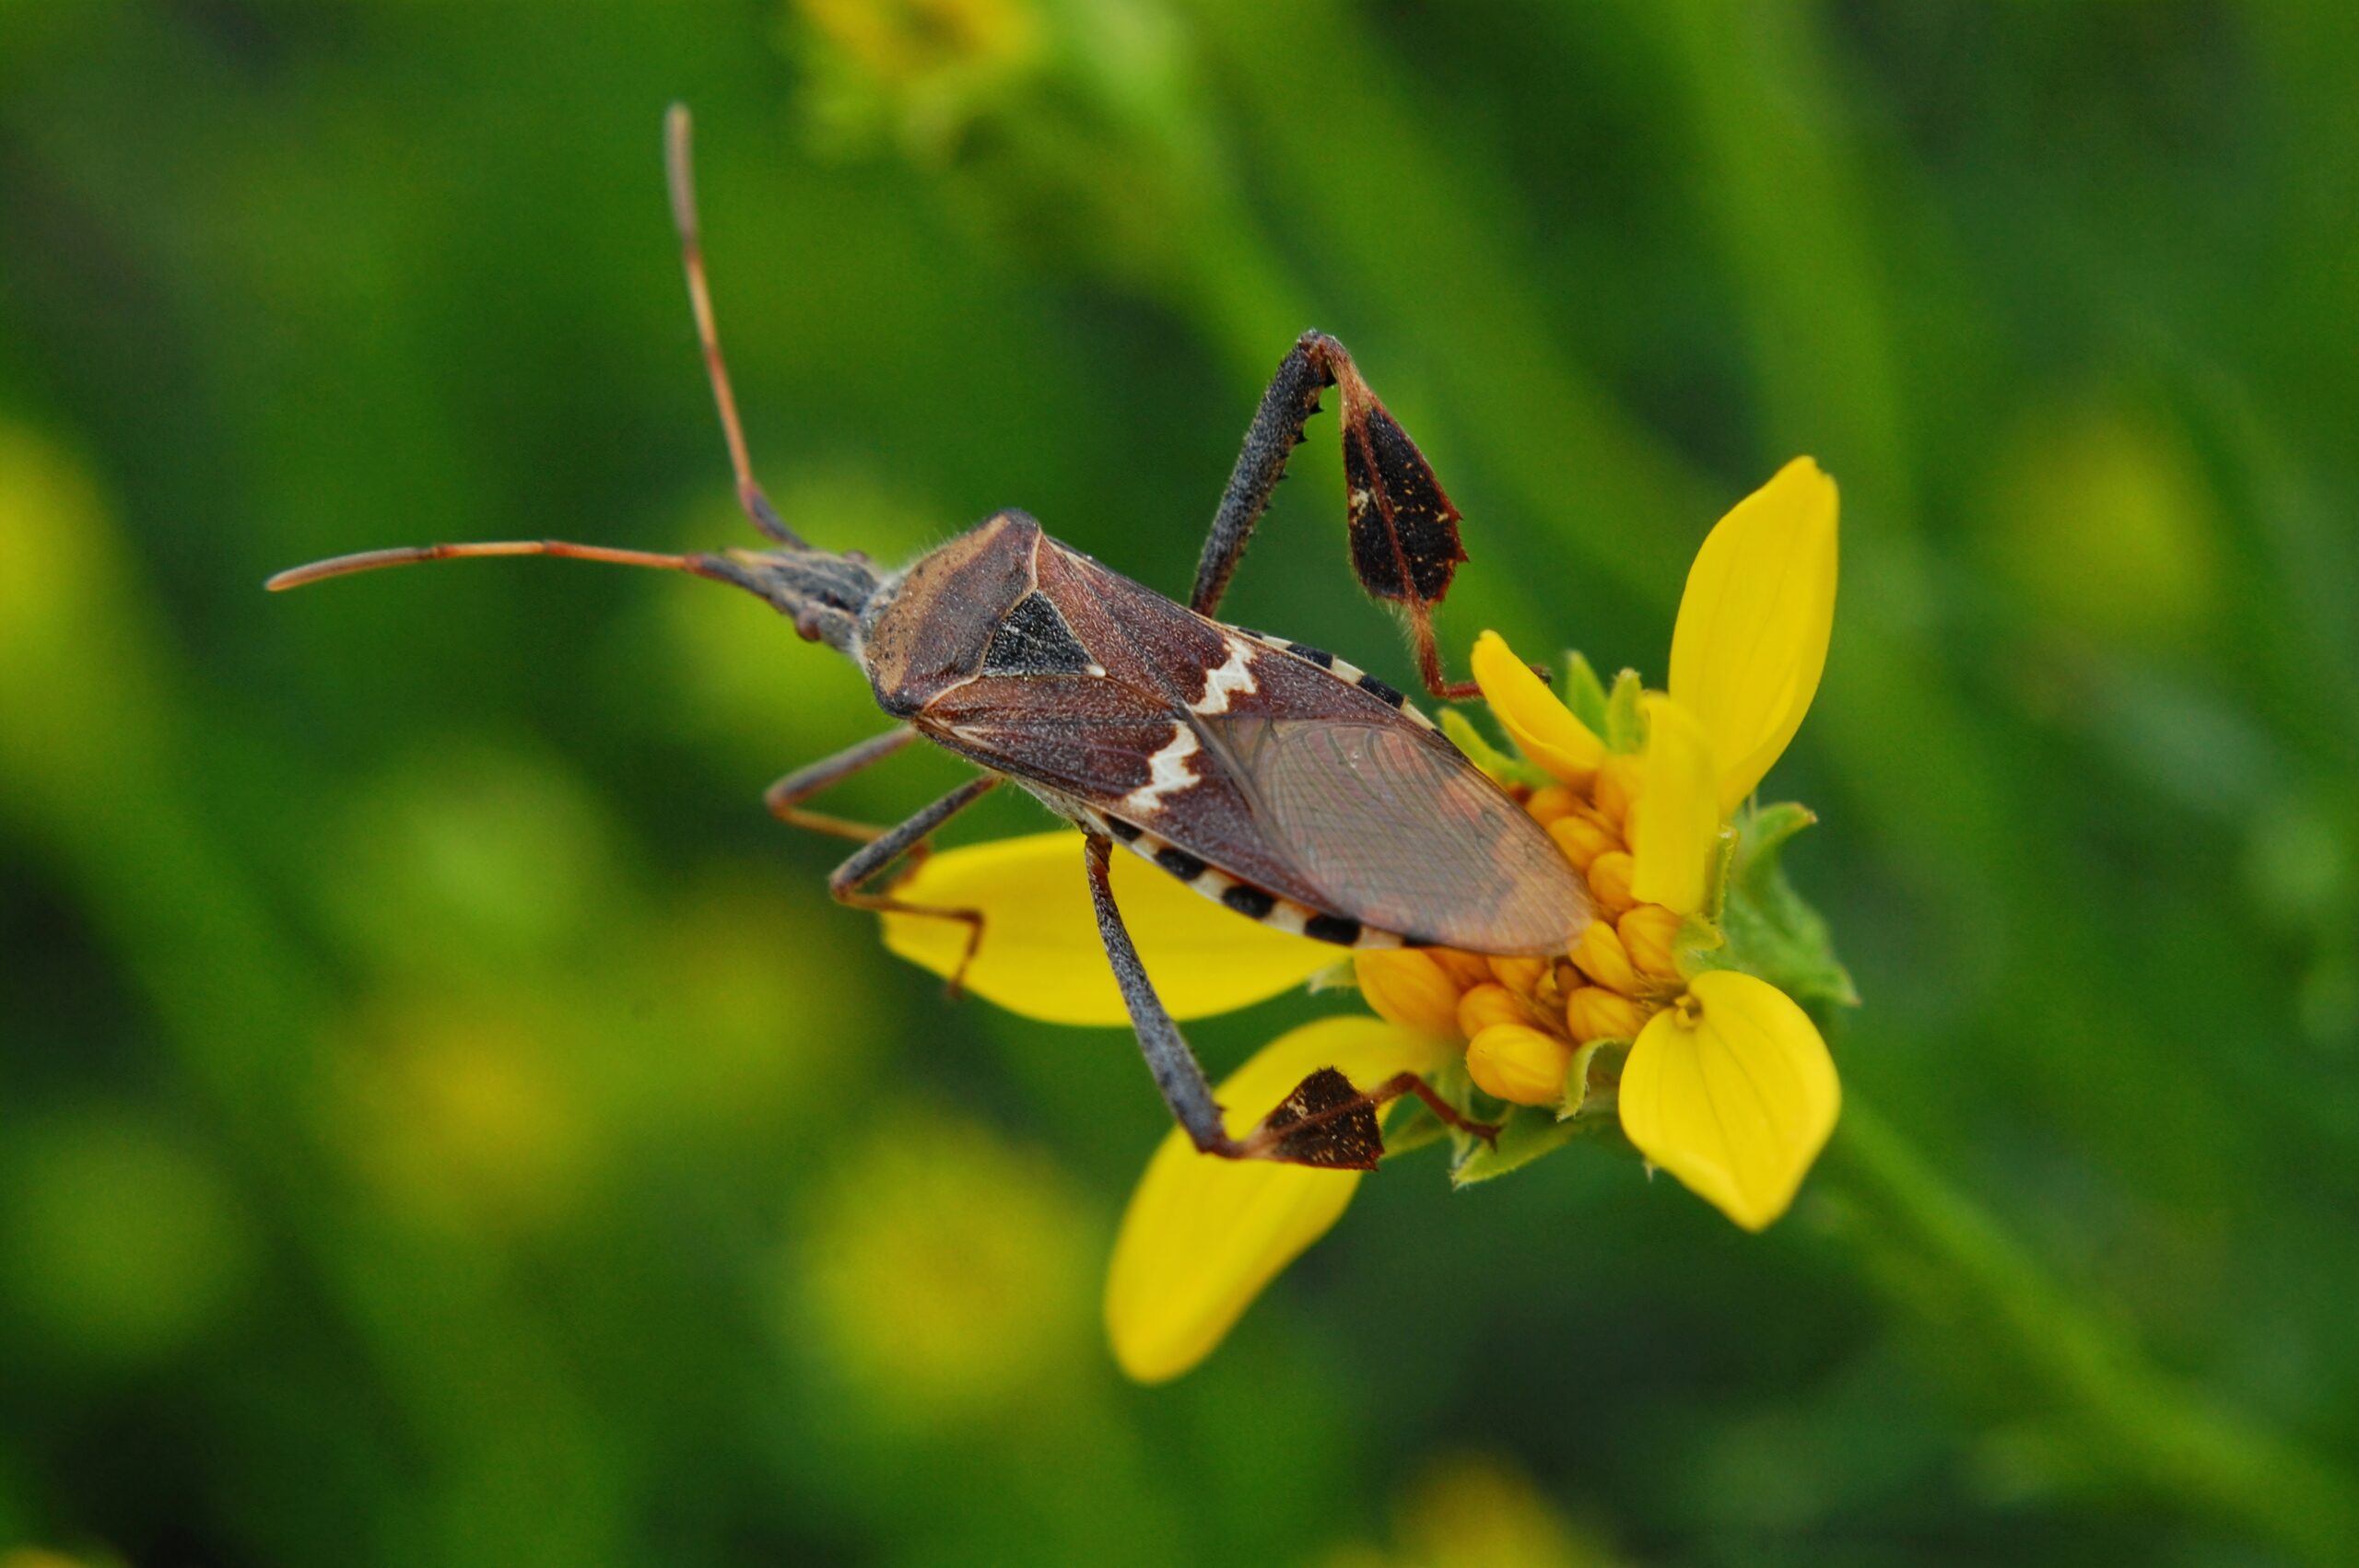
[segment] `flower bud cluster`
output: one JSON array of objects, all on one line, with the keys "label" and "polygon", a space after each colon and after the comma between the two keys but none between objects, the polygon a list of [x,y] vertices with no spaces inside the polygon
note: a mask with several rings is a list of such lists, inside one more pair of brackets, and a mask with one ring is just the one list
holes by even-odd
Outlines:
[{"label": "flower bud cluster", "polygon": [[1567,1076],[1580,1047],[1599,1041],[1634,1039],[1649,1017],[1676,998],[1682,988],[1672,955],[1683,918],[1667,907],[1633,899],[1629,825],[1642,784],[1638,756],[1609,755],[1586,785],[1508,786],[1588,882],[1596,918],[1565,954],[1553,957],[1486,957],[1442,948],[1373,951],[1356,956],[1358,983],[1373,1010],[1398,1025],[1464,1040],[1469,1075],[1487,1095],[1516,1104],[1554,1106],[1585,1096],[1589,1084],[1567,1085]]}]

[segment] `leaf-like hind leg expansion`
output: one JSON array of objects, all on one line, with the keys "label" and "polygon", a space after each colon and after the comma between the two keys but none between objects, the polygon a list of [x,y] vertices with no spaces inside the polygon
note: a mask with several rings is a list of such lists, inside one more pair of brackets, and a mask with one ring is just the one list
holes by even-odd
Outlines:
[{"label": "leaf-like hind leg expansion", "polygon": [[1457,565],[1464,559],[1457,512],[1422,453],[1366,383],[1341,343],[1313,330],[1303,334],[1281,364],[1253,418],[1204,546],[1191,599],[1191,608],[1205,615],[1215,614],[1291,454],[1327,386],[1340,388],[1348,524],[1354,569],[1368,594],[1401,606],[1414,640],[1421,678],[1435,697],[1455,701],[1476,694],[1474,685],[1447,681],[1431,622],[1431,607],[1446,595]]},{"label": "leaf-like hind leg expansion", "polygon": [[1416,1096],[1448,1125],[1490,1143],[1496,1138],[1498,1127],[1468,1119],[1414,1072],[1399,1072],[1371,1091],[1359,1092],[1341,1071],[1331,1067],[1312,1072],[1244,1139],[1238,1141],[1241,1157],[1273,1159],[1327,1168],[1375,1169],[1383,1152],[1378,1109],[1406,1093]]},{"label": "leaf-like hind leg expansion", "polygon": [[911,904],[887,894],[868,893],[862,889],[905,855],[921,848],[926,839],[951,817],[978,800],[1002,781],[998,774],[986,774],[957,788],[904,822],[880,833],[830,873],[827,886],[832,896],[841,903],[863,909],[961,921],[968,928],[968,941],[957,967],[946,986],[951,996],[958,995],[965,972],[980,946],[985,920],[980,910]]},{"label": "leaf-like hind leg expansion", "polygon": [[[864,843],[875,841],[890,830],[886,827],[803,809],[802,803],[843,780],[895,755],[917,738],[915,731],[903,725],[787,774],[769,787],[764,797],[766,807],[779,820],[795,827]],[[921,860],[928,847],[920,842],[910,849],[910,870]]]},{"label": "leaf-like hind leg expansion", "polygon": [[1109,840],[1094,835],[1086,840],[1085,852],[1094,907],[1108,955],[1152,1076],[1172,1114],[1200,1153],[1229,1159],[1257,1159],[1331,1169],[1374,1169],[1384,1152],[1377,1108],[1403,1094],[1415,1094],[1449,1124],[1489,1141],[1497,1129],[1469,1121],[1414,1073],[1400,1072],[1371,1092],[1362,1093],[1332,1066],[1313,1072],[1242,1139],[1228,1135],[1203,1068],[1152,987],[1111,893]]}]

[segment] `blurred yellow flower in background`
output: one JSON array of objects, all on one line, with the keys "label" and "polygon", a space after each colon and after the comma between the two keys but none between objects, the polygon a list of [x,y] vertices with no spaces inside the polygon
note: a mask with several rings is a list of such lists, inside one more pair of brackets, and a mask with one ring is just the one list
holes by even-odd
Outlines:
[{"label": "blurred yellow flower in background", "polygon": [[1041,1398],[1086,1337],[1088,1260],[1083,1243],[1088,1218],[1062,1173],[1043,1158],[1009,1146],[981,1127],[940,1113],[903,1115],[860,1135],[860,1155],[816,1197],[785,1266],[791,1331],[799,1341],[804,1327],[829,1370],[859,1396],[858,1404],[889,1424],[932,1427],[988,1417]]},{"label": "blurred yellow flower in background", "polygon": [[[1831,635],[1837,570],[1837,489],[1811,459],[1798,458],[1734,508],[1708,536],[1691,569],[1672,639],[1669,690],[1651,693],[1627,670],[1607,690],[1577,657],[1560,696],[1491,631],[1473,649],[1474,679],[1520,758],[1499,754],[1453,713],[1452,736],[1537,818],[1588,883],[1597,917],[1567,952],[1552,957],[1488,957],[1440,949],[1363,951],[1351,958],[1359,989],[1379,1019],[1332,1018],[1281,1036],[1224,1082],[1219,1097],[1240,1132],[1314,1067],[1334,1065],[1363,1085],[1414,1070],[1505,1128],[1491,1148],[1461,1137],[1452,1176],[1462,1184],[1505,1173],[1582,1133],[1615,1128],[1638,1153],[1750,1231],[1783,1215],[1838,1117],[1841,1090],[1825,1041],[1802,1003],[1848,1000],[1848,981],[1827,955],[1825,930],[1779,881],[1776,856],[1810,816],[1798,806],[1754,810],[1750,797],[1801,726],[1819,684]],[[1136,1379],[1177,1376],[1206,1356],[1268,1281],[1341,1216],[1359,1178],[1334,1171],[1202,1158],[1175,1129],[1150,1163],[1123,1223],[1106,1291],[1106,1324],[1118,1361]],[[902,886],[912,901],[982,908],[990,923],[968,983],[1011,1011],[1053,1022],[1117,1024],[1127,1018],[1101,956],[1069,832],[934,854]],[[1123,904],[1174,1015],[1196,1017],[1260,1001],[1332,965],[1334,950],[1269,931],[1119,856]],[[940,974],[952,972],[965,939],[944,922],[886,918],[887,945]],[[1439,1121],[1418,1110],[1393,1152],[1441,1135]]]},{"label": "blurred yellow flower in background", "polygon": [[1505,1456],[1458,1452],[1437,1457],[1409,1481],[1394,1509],[1390,1547],[1357,1542],[1328,1555],[1323,1568],[1602,1568],[1617,1560],[1604,1546],[1570,1524],[1521,1468]]}]

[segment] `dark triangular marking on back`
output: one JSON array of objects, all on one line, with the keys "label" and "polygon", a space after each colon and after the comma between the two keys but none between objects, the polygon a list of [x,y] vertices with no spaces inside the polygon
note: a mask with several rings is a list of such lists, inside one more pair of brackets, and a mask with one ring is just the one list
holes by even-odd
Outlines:
[{"label": "dark triangular marking on back", "polygon": [[1094,662],[1054,604],[1037,590],[1018,601],[994,632],[985,650],[982,674],[1013,676],[1085,673]]}]

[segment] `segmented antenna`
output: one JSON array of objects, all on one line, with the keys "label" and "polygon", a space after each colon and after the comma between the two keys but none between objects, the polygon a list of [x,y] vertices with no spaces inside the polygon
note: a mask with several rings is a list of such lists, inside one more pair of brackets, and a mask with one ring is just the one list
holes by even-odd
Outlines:
[{"label": "segmented antenna", "polygon": [[702,254],[693,181],[691,115],[685,104],[675,102],[666,113],[666,163],[671,204],[697,329],[734,474],[740,505],[756,527],[774,541],[792,548],[807,549],[812,547],[785,524],[755,479],[717,330]]},{"label": "segmented antenna", "polygon": [[671,555],[552,540],[446,544],[377,549],[326,559],[282,571],[269,579],[264,587],[276,592],[328,579],[370,570],[454,558],[538,556],[683,571],[760,591],[745,568],[727,559],[701,554]]},{"label": "segmented antenna", "polygon": [[[813,548],[783,523],[754,478],[715,325],[705,275],[695,210],[689,113],[684,105],[673,104],[666,115],[666,159],[670,198],[695,320],[735,476],[740,503],[754,524],[769,538],[793,550]],[[323,560],[280,572],[265,582],[269,591],[279,591],[331,578],[387,568],[456,558],[538,556],[683,571],[745,588],[768,599],[772,597],[760,578],[735,560],[706,554],[672,555],[553,540],[446,544],[378,549]]]}]

